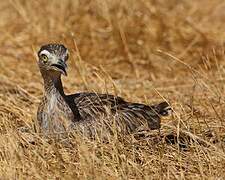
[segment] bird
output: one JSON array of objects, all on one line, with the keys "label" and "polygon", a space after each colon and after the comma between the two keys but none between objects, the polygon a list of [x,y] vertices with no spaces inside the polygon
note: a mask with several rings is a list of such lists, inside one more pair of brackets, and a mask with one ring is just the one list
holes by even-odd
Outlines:
[{"label": "bird", "polygon": [[[37,110],[37,119],[39,130],[45,134],[66,132],[77,128],[77,127],[81,128],[83,132],[90,135],[96,132],[96,129],[100,128],[102,124],[106,124],[109,127],[105,128],[110,131],[114,125],[122,133],[131,133],[135,131],[140,127],[145,126],[150,130],[160,129],[162,116],[166,116],[170,114],[171,108],[169,104],[165,101],[152,105],[148,105],[139,103],[129,102],[125,100],[121,97],[110,94],[103,94],[92,92],[80,92],[73,94],[65,95],[61,77],[63,75],[67,76],[67,63],[69,56],[68,49],[62,44],[52,43],[41,46],[37,54],[38,58],[38,64],[41,75],[43,79],[44,89],[44,94]],[[111,114],[113,118],[107,118],[107,114]],[[107,121],[103,123],[104,116]]]}]

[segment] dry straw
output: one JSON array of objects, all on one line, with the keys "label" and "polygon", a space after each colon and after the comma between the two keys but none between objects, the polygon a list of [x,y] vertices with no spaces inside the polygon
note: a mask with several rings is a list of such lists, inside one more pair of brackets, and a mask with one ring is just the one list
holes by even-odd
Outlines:
[{"label": "dry straw", "polygon": [[[225,2],[221,0],[182,0],[151,0],[147,1],[125,0],[95,0],[91,1],[87,0],[55,0],[51,1],[41,0],[34,1],[18,0],[0,1],[0,44],[0,155],[0,179],[221,179],[225,178],[225,123],[224,80],[225,76],[224,63]],[[41,45],[52,42],[62,42],[70,49],[69,76],[63,79],[67,93],[73,93],[77,91],[86,91],[107,92],[123,96],[126,100],[148,103],[160,102],[164,98],[172,104],[174,112],[173,116],[163,120],[161,132],[146,130],[139,134],[125,136],[119,135],[110,136],[107,142],[100,138],[92,139],[86,138],[76,132],[69,134],[67,139],[45,138],[35,132],[35,122],[38,103],[43,91],[42,80],[36,62],[34,54]]]}]

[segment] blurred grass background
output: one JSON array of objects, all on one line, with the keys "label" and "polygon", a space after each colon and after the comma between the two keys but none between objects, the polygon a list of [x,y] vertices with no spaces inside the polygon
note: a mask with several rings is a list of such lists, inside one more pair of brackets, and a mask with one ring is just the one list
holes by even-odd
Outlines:
[{"label": "blurred grass background", "polygon": [[[0,58],[0,179],[136,179],[216,179],[225,177],[225,135],[224,120],[225,114],[224,91],[225,63],[224,59],[225,19],[225,2],[221,0],[169,0],[142,0],[138,1],[132,0],[63,0],[38,0],[34,1],[18,0],[1,0],[0,5]],[[109,143],[84,139],[78,135],[70,138],[70,146],[65,146],[62,142],[52,140],[51,143],[34,132],[33,127],[36,116],[37,106],[43,92],[42,81],[36,62],[36,53],[41,44],[54,43],[64,43],[70,49],[69,76],[62,79],[67,93],[82,91],[108,92],[122,96],[131,101],[148,103],[159,102],[164,98],[171,102],[174,112],[173,116],[162,121],[162,133],[173,135],[178,142],[182,141],[184,148],[177,143],[168,144],[165,138],[159,141],[157,132],[148,132],[143,140],[137,140],[130,136],[121,141],[113,137]],[[17,129],[25,126],[32,130],[28,133],[22,133]],[[35,144],[30,144],[28,138],[35,138]]]}]

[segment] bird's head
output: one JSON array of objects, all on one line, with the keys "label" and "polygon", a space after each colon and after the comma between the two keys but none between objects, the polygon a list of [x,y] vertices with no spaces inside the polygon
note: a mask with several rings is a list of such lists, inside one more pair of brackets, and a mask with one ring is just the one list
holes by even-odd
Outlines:
[{"label": "bird's head", "polygon": [[41,72],[44,72],[53,75],[60,75],[62,74],[66,76],[67,75],[66,68],[67,70],[67,66],[66,62],[68,58],[68,50],[64,45],[60,44],[46,44],[48,45],[43,45],[38,52],[38,56],[39,60],[38,62]]}]

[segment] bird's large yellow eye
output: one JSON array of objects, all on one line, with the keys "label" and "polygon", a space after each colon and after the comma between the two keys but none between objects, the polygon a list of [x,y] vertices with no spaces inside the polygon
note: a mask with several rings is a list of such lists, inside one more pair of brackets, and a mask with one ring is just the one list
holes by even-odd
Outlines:
[{"label": "bird's large yellow eye", "polygon": [[41,55],[41,59],[45,64],[48,60],[48,57],[44,54]]}]

